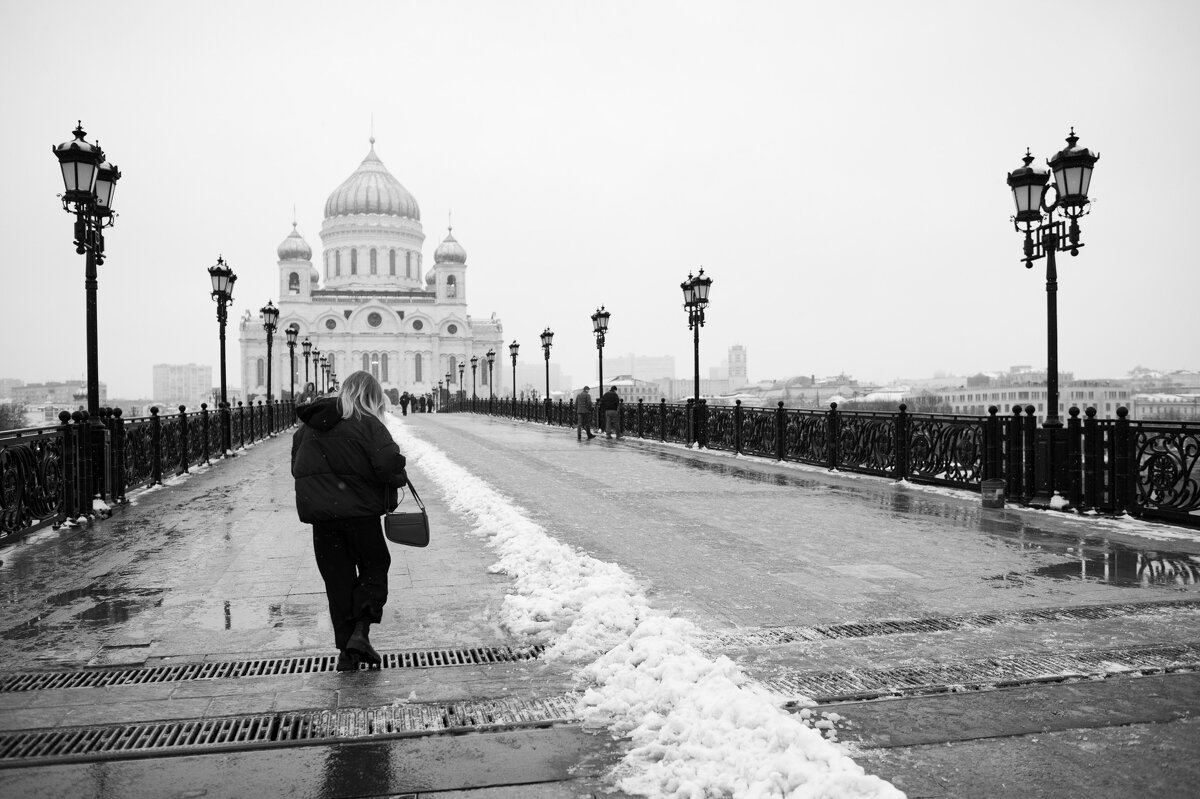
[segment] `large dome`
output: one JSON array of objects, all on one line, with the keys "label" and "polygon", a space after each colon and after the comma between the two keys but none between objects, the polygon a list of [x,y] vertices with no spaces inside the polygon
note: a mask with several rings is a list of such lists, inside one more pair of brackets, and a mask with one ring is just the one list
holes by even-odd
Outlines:
[{"label": "large dome", "polygon": [[374,137],[370,140],[371,149],[355,172],[340,185],[328,198],[325,209],[325,218],[357,214],[372,214],[402,217],[420,221],[419,207],[415,199],[385,167],[374,151]]},{"label": "large dome", "polygon": [[310,247],[299,233],[295,222],[293,222],[293,230],[277,248],[277,254],[280,261],[296,260],[305,261],[311,261],[312,251]]}]

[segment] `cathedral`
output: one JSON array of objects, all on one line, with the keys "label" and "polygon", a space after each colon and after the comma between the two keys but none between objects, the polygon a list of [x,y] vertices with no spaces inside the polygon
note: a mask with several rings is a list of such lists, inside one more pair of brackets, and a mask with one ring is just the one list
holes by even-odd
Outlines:
[{"label": "cathedral", "polygon": [[[505,388],[503,329],[499,319],[475,320],[468,314],[467,254],[450,230],[434,252],[433,266],[426,271],[422,253],[424,238],[418,202],[387,169],[376,154],[372,136],[368,153],[357,169],[329,195],[320,234],[324,251],[315,265],[311,248],[295,227],[277,248],[279,325],[272,343],[272,396],[287,398],[290,378],[286,329],[296,328],[296,391],[302,390],[305,374],[302,342],[307,338],[332,364],[339,380],[360,368],[375,376],[389,395],[434,393],[440,381],[457,394],[460,364],[464,365],[463,380],[467,398],[472,392],[471,357],[478,358],[476,393],[483,398],[490,394],[486,352],[496,351],[493,393],[501,397],[512,390]],[[264,400],[267,393],[267,344],[261,319],[247,311],[241,321],[242,384],[245,395]],[[309,378],[319,383],[315,364],[309,363]]]}]

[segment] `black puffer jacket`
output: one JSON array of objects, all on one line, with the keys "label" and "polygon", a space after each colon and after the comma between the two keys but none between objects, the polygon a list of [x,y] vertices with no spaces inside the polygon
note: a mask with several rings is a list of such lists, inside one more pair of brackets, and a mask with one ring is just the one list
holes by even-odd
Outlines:
[{"label": "black puffer jacket", "polygon": [[373,415],[345,420],[341,415],[337,398],[329,397],[298,406],[297,413],[303,424],[294,435],[292,449],[292,474],[295,480],[297,510],[301,521],[307,523],[381,515],[395,507],[398,488],[406,485],[405,459],[386,427]]}]

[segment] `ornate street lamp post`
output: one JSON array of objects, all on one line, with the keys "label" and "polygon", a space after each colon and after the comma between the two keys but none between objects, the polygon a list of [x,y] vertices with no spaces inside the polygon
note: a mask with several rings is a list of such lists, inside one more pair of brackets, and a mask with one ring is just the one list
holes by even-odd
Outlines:
[{"label": "ornate street lamp post", "polygon": [[436,410],[440,410],[441,406],[442,389],[443,385],[442,381],[438,380],[438,389],[436,399],[437,406]]},{"label": "ornate street lamp post", "polygon": [[458,361],[460,408],[465,402],[465,387],[463,382],[463,378],[466,365],[465,356]]},{"label": "ornate street lamp post", "polygon": [[479,360],[478,356],[472,356],[470,360],[472,375],[472,408],[474,411],[474,404],[476,400],[476,377]]},{"label": "ornate street lamp post", "polygon": [[550,351],[554,334],[547,326],[540,337],[545,359],[545,392],[546,420],[549,424],[551,420],[552,402],[550,395],[550,380],[549,369]]},{"label": "ornate street lamp post", "polygon": [[494,388],[493,367],[496,355],[494,349],[489,349],[486,354],[486,358],[488,367],[489,401],[489,413],[492,413],[492,406],[494,398]]},{"label": "ornate street lamp post", "polygon": [[222,429],[222,443],[223,453],[227,456],[232,456],[231,425],[230,409],[227,397],[226,348],[227,306],[233,302],[233,291],[237,277],[220,255],[217,264],[208,268],[212,285],[211,296],[217,304],[217,319],[219,324],[220,386],[220,414]]},{"label": "ornate street lamp post", "polygon": [[286,331],[286,338],[289,351],[290,371],[290,398],[293,403],[295,402],[295,348],[297,343],[298,329],[295,325],[290,325]]},{"label": "ornate street lamp post", "polygon": [[[1024,233],[1024,261],[1027,268],[1032,268],[1035,260],[1046,257],[1047,327],[1047,413],[1036,440],[1035,492],[1028,505],[1043,508],[1054,507],[1053,499],[1067,483],[1067,438],[1059,412],[1057,325],[1057,285],[1056,252],[1069,250],[1072,256],[1077,256],[1081,244],[1078,219],[1090,212],[1091,204],[1088,194],[1093,169],[1100,156],[1077,146],[1078,139],[1072,128],[1066,140],[1068,145],[1047,161],[1054,178],[1055,199],[1047,204],[1049,173],[1044,169],[1032,166],[1033,158],[1028,149],[1022,165],[1007,175],[1007,182],[1013,194],[1017,212],[1012,218],[1016,231]],[[1053,218],[1056,210],[1068,219],[1070,224]]]},{"label": "ornate street lamp post", "polygon": [[599,385],[597,396],[601,396],[604,392],[603,371],[603,350],[605,342],[605,336],[608,328],[610,313],[602,306],[591,316],[598,352],[598,373]]},{"label": "ornate street lamp post", "polygon": [[302,343],[302,347],[305,364],[305,388],[310,381],[309,376],[309,360],[313,345],[310,340],[306,337]]},{"label": "ornate street lamp post", "polygon": [[704,447],[704,438],[702,434],[704,421],[701,409],[700,396],[699,329],[705,324],[705,309],[707,305],[712,279],[704,276],[704,271],[702,267],[696,277],[689,273],[688,280],[680,284],[684,297],[684,307],[688,314],[689,329],[694,331],[694,391],[693,410],[694,426],[693,437],[698,446]]},{"label": "ornate street lamp post", "polygon": [[450,388],[449,388],[452,383],[452,371],[447,371],[445,375],[446,395],[445,400],[448,404],[450,400]]},{"label": "ornate street lamp post", "polygon": [[[112,210],[112,197],[122,172],[114,165],[109,163],[100,147],[85,140],[86,133],[80,122],[73,133],[74,139],[52,147],[60,166],[64,184],[64,194],[60,195],[64,211],[75,214],[74,241],[77,254],[85,254],[85,299],[87,405],[91,446],[85,452],[84,474],[92,470],[87,483],[94,494],[98,490],[103,494],[104,429],[101,418],[99,399],[97,317],[97,267],[104,263],[104,246],[103,229],[112,226],[116,215]],[[87,513],[91,514],[92,502],[85,503]]]},{"label": "ornate street lamp post", "polygon": [[519,344],[514,340],[509,346],[512,363],[513,379],[513,400],[515,405],[517,395],[516,366],[519,348]]},{"label": "ornate street lamp post", "polygon": [[272,399],[272,349],[273,337],[276,330],[279,312],[272,302],[268,301],[267,305],[260,309],[260,315],[263,320],[263,327],[266,332],[267,352],[267,401],[269,406]]},{"label": "ornate street lamp post", "polygon": [[326,372],[327,363],[325,354],[322,353],[316,361],[317,367],[319,371],[318,381],[321,393],[325,393],[327,387],[326,382],[327,370]]},{"label": "ornate street lamp post", "polygon": [[318,393],[322,393],[322,387],[320,364],[320,359],[322,355],[321,351],[314,347],[311,351],[313,367],[313,376],[314,388]]}]

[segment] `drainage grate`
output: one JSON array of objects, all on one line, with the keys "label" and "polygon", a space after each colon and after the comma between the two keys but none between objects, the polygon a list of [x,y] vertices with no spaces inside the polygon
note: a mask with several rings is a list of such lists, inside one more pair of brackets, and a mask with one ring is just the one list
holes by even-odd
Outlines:
[{"label": "drainage grate", "polygon": [[806,641],[879,636],[896,634],[938,632],[1024,624],[1033,624],[1048,621],[1093,620],[1144,615],[1175,609],[1194,611],[1200,609],[1200,600],[1184,600],[1019,610],[994,613],[969,614],[919,619],[851,623],[805,627],[760,628],[717,633],[714,637],[718,642],[728,645],[766,645]]},{"label": "drainage grate", "polygon": [[896,696],[927,694],[1045,682],[1054,682],[1077,678],[1100,678],[1118,674],[1141,674],[1200,669],[1200,642],[1172,645],[1153,645],[1062,654],[1007,656],[942,664],[832,672],[796,672],[775,677],[764,683],[778,693],[807,697],[819,703]]},{"label": "drainage grate", "polygon": [[545,699],[499,699],[437,704],[406,704],[369,708],[273,713],[170,722],[156,722],[0,733],[0,768],[59,763],[203,753],[291,745],[319,744],[352,739],[380,739],[542,726],[575,721],[578,695],[569,694]]},{"label": "drainage grate", "polygon": [[[336,656],[316,656],[234,661],[219,661],[121,669],[96,669],[56,672],[37,672],[0,674],[0,693],[72,688],[86,688],[216,679],[318,673],[335,671]],[[517,662],[535,659],[545,650],[539,646],[515,649],[508,647],[480,647],[416,651],[382,654],[382,669],[431,668]]]}]

